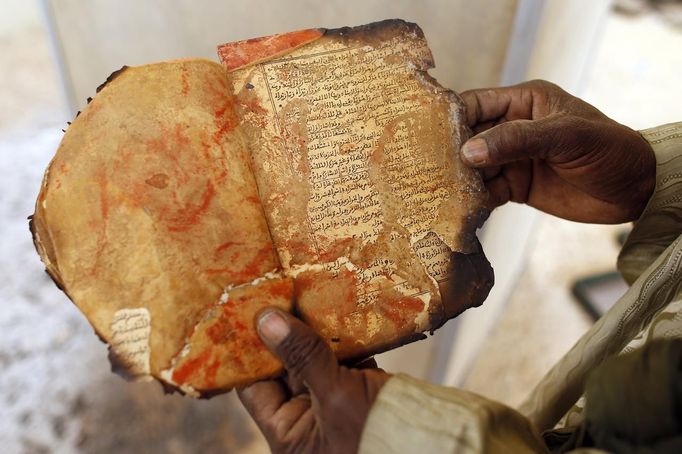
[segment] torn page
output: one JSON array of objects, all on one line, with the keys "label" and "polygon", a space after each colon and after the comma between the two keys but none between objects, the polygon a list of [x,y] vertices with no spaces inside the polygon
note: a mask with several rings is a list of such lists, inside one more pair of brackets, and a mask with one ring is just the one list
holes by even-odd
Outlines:
[{"label": "torn page", "polygon": [[[460,98],[436,83],[426,72],[434,63],[421,30],[414,24],[393,20],[360,27],[329,30],[307,44],[264,58],[262,51],[253,59],[245,58],[239,42],[220,48],[219,53],[230,74],[250,143],[253,169],[275,247],[285,272],[296,277],[297,308],[305,320],[329,338],[340,356],[351,356],[401,343],[415,333],[438,327],[445,317],[439,286],[451,277],[453,254],[479,253],[475,231],[487,214],[483,207],[486,193],[478,175],[458,161],[458,150],[466,135]],[[287,42],[285,34],[268,39]]]}]

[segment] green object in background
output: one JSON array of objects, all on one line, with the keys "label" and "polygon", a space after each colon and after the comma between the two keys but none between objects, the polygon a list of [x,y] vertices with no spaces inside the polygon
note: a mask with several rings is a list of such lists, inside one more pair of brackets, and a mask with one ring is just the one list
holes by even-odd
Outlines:
[{"label": "green object in background", "polygon": [[588,313],[592,316],[594,320],[598,319],[615,304],[618,299],[623,295],[628,288],[627,284],[618,272],[613,271],[581,279],[575,282],[571,289],[573,295]]},{"label": "green object in background", "polygon": [[[597,320],[615,304],[628,288],[627,284],[618,272],[614,270],[577,280],[572,286],[571,291],[573,295],[593,319]],[[631,229],[624,229],[617,234],[615,239],[618,245],[623,246]]]}]

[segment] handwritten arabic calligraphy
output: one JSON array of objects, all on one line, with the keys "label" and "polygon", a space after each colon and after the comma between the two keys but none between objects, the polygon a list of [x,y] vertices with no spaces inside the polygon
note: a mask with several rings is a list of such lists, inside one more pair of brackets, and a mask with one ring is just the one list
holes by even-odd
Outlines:
[{"label": "handwritten arabic calligraphy", "polygon": [[149,362],[150,354],[149,340],[151,329],[151,323],[149,311],[145,308],[137,308],[133,309],[123,309],[116,312],[111,324],[112,338],[110,345],[118,360],[127,371],[134,375],[140,375],[149,374],[150,370],[150,366]]},{"label": "handwritten arabic calligraphy", "polygon": [[[425,235],[437,214],[440,203],[450,195],[442,186],[442,172],[428,150],[417,141],[419,122],[411,119],[423,120],[426,108],[432,100],[415,79],[412,69],[396,56],[408,51],[407,45],[399,40],[391,40],[374,47],[368,46],[351,48],[298,58],[267,62],[263,67],[273,104],[284,125],[294,124],[305,114],[305,135],[311,193],[307,212],[314,243],[322,247],[335,241],[349,238],[360,239],[364,245],[376,241],[383,227],[383,209],[378,192],[369,175],[370,160],[377,149],[382,148],[385,157],[381,163],[385,180],[402,202],[402,214],[398,221],[413,236]],[[435,234],[416,242],[417,254],[432,277],[442,280],[447,272],[449,250]],[[360,272],[360,283],[366,283],[383,276],[395,264],[375,262]],[[290,105],[303,102],[307,107],[302,115],[301,109],[286,109]],[[330,271],[338,271],[336,263],[330,266]]]}]

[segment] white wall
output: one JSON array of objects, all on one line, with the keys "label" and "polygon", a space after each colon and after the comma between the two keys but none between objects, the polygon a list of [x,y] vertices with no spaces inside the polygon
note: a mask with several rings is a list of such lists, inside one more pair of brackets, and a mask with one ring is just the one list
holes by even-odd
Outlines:
[{"label": "white wall", "polygon": [[[540,78],[556,83],[578,96],[582,89],[585,75],[590,68],[596,48],[602,33],[611,0],[521,0],[508,51],[508,57],[502,76],[502,84],[513,84],[525,80]],[[477,356],[482,343],[494,328],[521,273],[525,266],[528,247],[534,239],[534,231],[540,217],[544,215],[529,207],[514,204],[510,204],[496,210],[484,227],[481,238],[484,249],[495,270],[496,282],[484,306],[466,312],[456,320],[456,327],[448,328],[454,330],[452,346],[448,359],[435,366],[431,373],[433,378],[450,385],[461,385],[465,380]]]},{"label": "white wall", "polygon": [[68,89],[73,109],[80,108],[98,85],[113,71],[125,64],[132,65],[182,57],[205,57],[215,59],[215,46],[220,43],[311,27],[336,27],[361,24],[388,18],[401,18],[418,23],[423,28],[435,56],[437,67],[433,74],[444,84],[457,90],[478,86],[498,84],[503,65],[517,0],[423,0],[418,2],[406,0],[336,0],[332,1],[302,0],[275,1],[261,0],[203,1],[179,0],[171,2],[160,0],[89,0],[42,0],[53,19],[61,47],[60,57],[69,75]]},{"label": "white wall", "polygon": [[38,23],[38,17],[37,9],[38,5],[34,1],[18,0],[3,0],[2,5],[2,14],[0,14],[0,36],[6,36],[24,27]]}]

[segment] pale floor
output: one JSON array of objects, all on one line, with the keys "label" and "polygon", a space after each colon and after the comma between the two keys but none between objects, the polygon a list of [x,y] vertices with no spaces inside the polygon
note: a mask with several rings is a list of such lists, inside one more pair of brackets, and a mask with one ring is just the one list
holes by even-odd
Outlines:
[{"label": "pale floor", "polygon": [[[76,309],[57,291],[44,273],[30,242],[25,217],[31,213],[42,172],[61,137],[59,123],[66,120],[61,110],[62,101],[45,34],[37,22],[0,38],[0,100],[0,216],[0,294],[3,309],[0,313],[0,447],[2,452],[225,452],[264,452],[266,447],[232,394],[207,401],[196,401],[175,396],[165,397],[156,384],[127,384],[109,372],[105,349]],[[464,387],[513,405],[518,404],[531,387],[590,325],[590,321],[569,294],[569,285],[574,279],[613,268],[617,252],[614,236],[622,227],[580,225],[547,217],[541,220],[525,271],[506,309],[485,345]],[[635,20],[613,17],[609,23],[584,97],[615,118],[637,128],[682,118],[679,79],[681,35],[652,16]]]}]

